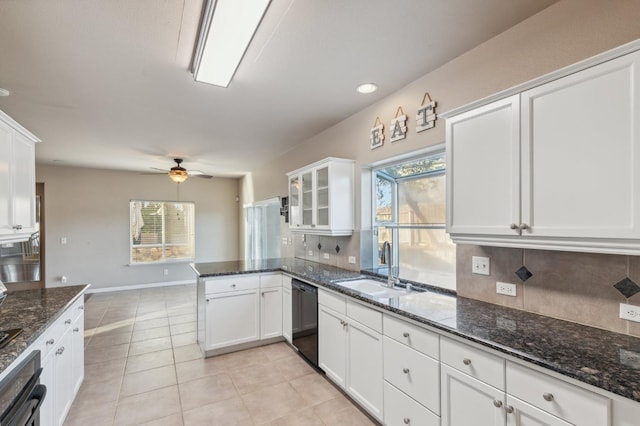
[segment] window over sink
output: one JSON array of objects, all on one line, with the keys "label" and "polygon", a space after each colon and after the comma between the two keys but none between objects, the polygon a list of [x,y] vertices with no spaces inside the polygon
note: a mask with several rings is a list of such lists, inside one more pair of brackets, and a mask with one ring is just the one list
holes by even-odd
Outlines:
[{"label": "window over sink", "polygon": [[180,261],[193,261],[195,257],[195,204],[191,202],[176,202],[137,200],[131,200],[130,205],[130,264],[164,263]]},{"label": "window over sink", "polygon": [[372,170],[373,201],[374,253],[379,253],[376,257],[374,267],[385,268],[388,263],[382,263],[383,243],[388,240],[392,246],[392,257],[395,275],[401,278],[444,288],[455,290],[455,247],[445,230],[446,207],[445,172],[445,151],[441,149],[421,156],[381,165]]}]

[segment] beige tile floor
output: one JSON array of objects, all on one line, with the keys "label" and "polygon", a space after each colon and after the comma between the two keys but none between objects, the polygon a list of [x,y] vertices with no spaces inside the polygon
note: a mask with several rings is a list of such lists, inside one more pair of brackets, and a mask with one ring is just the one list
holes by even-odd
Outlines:
[{"label": "beige tile floor", "polygon": [[207,359],[203,358],[196,344],[196,285],[190,285],[94,294],[87,298],[85,312],[85,380],[66,420],[66,426],[85,425],[97,426],[110,425],[297,425],[371,425],[376,424],[354,406],[352,402],[307,364],[284,342]]}]

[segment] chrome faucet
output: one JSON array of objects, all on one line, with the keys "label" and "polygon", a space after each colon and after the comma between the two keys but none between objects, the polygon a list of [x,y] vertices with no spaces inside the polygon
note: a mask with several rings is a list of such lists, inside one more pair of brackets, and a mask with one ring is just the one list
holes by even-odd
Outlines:
[{"label": "chrome faucet", "polygon": [[399,280],[398,277],[394,277],[393,270],[393,260],[391,248],[391,244],[387,241],[384,241],[382,249],[382,255],[381,262],[387,264],[388,268],[388,274],[387,287],[392,288],[397,284],[399,284]]}]

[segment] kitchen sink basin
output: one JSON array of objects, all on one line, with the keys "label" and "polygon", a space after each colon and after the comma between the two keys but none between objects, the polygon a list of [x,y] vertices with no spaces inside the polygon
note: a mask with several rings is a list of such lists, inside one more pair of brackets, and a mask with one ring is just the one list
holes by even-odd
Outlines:
[{"label": "kitchen sink basin", "polygon": [[336,282],[336,283],[346,288],[375,297],[382,298],[390,298],[403,296],[419,292],[411,288],[398,287],[390,288],[384,286],[385,283],[371,279],[357,279],[355,280]]}]

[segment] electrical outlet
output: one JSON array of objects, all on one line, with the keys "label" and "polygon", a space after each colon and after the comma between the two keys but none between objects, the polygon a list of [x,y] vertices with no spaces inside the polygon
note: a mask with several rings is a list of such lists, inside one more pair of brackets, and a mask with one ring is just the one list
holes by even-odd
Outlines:
[{"label": "electrical outlet", "polygon": [[164,276],[168,276],[169,272],[170,271],[166,268],[163,269],[163,274]]},{"label": "electrical outlet", "polygon": [[63,276],[60,277],[60,280],[61,284],[66,284],[67,282],[67,277],[63,275]]},{"label": "electrical outlet", "polygon": [[60,244],[62,245],[66,245],[67,243],[67,237],[61,237],[60,240]]},{"label": "electrical outlet", "polygon": [[640,306],[636,306],[627,304],[620,303],[620,318],[623,319],[632,321],[636,322],[640,322]]},{"label": "electrical outlet", "polygon": [[500,282],[496,282],[496,290],[497,294],[499,294],[516,297],[516,286],[515,284]]},{"label": "electrical outlet", "polygon": [[324,253],[323,256],[324,259],[329,260],[330,258],[330,254],[328,253]]},{"label": "electrical outlet", "polygon": [[307,256],[313,256],[313,250],[308,250],[307,254],[309,255]]},{"label": "electrical outlet", "polygon": [[490,258],[486,257],[472,256],[472,273],[477,274],[486,275],[490,275]]},{"label": "electrical outlet", "polygon": [[288,241],[286,237],[282,237],[282,243],[283,245],[287,245]]},{"label": "electrical outlet", "polygon": [[348,256],[348,263],[351,264],[356,264],[356,257],[354,256]]}]

